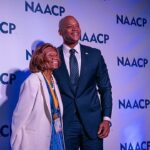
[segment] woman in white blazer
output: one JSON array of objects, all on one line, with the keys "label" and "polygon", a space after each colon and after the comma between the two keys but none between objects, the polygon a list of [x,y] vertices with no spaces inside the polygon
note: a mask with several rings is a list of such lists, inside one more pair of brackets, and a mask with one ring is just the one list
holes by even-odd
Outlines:
[{"label": "woman in white blazer", "polygon": [[60,66],[60,62],[59,55],[57,49],[50,44],[46,43],[45,44],[37,48],[32,57],[30,62],[30,66],[31,74],[24,82],[21,87],[19,99],[16,107],[13,114],[12,122],[12,126],[11,145],[12,150],[64,150],[63,133],[62,126],[62,120],[63,108],[61,99],[57,84],[52,74],[53,70],[58,68]]}]

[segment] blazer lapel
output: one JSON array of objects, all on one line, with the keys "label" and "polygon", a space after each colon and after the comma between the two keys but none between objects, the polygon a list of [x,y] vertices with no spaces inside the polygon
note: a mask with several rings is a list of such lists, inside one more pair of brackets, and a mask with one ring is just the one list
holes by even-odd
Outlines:
[{"label": "blazer lapel", "polygon": [[46,112],[48,116],[47,116],[50,122],[51,114],[50,101],[50,99],[46,84],[45,80],[41,72],[40,72],[38,73],[37,74],[39,79],[40,79],[42,87],[41,85],[41,88],[43,96],[43,98],[44,98],[46,103],[47,109],[44,110],[48,110]]},{"label": "blazer lapel", "polygon": [[84,87],[84,82],[85,84],[86,77],[88,74],[87,73],[88,65],[87,64],[89,63],[88,59],[89,55],[88,51],[81,46],[83,45],[80,45],[81,55],[81,68],[79,80],[77,91],[77,95],[82,91],[82,87]]},{"label": "blazer lapel", "polygon": [[[43,95],[45,99],[47,106],[47,107],[49,111],[48,110],[49,114],[49,119],[51,117],[51,113],[50,100],[49,94],[47,88],[44,77],[43,77],[42,73],[37,73],[38,76],[41,82],[42,86],[41,88],[43,89]],[[53,76],[55,90],[58,100],[61,113],[61,117],[63,114],[63,107],[61,98],[57,84],[57,83],[54,77]]]},{"label": "blazer lapel", "polygon": [[60,57],[61,61],[61,65],[58,69],[57,68],[54,72],[55,79],[57,79],[57,84],[59,81],[60,85],[63,84],[63,88],[65,88],[65,91],[68,91],[68,93],[71,97],[73,96],[72,85],[71,87],[70,77],[66,66],[63,53],[63,49],[62,46],[58,48],[59,50]]},{"label": "blazer lapel", "polygon": [[69,75],[65,62],[63,52],[62,45],[60,48],[60,52],[59,50],[60,54],[61,64],[60,68],[62,71],[62,72],[65,76],[65,78],[66,82],[70,82],[70,79]]}]

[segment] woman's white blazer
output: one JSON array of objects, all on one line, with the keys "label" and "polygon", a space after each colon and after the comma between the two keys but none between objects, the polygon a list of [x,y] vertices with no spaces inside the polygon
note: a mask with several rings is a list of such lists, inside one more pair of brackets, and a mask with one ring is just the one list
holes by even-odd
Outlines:
[{"label": "woman's white blazer", "polygon": [[[51,124],[52,120],[50,103],[50,99],[46,84],[43,76],[41,72],[37,73],[32,73],[24,82],[21,87],[19,98],[19,100],[13,114],[12,122],[12,126],[11,145],[12,150],[49,150],[50,143],[51,137]],[[54,80],[54,84],[56,93],[58,98],[61,114],[63,114],[63,108],[61,99],[60,95],[55,79]]]}]

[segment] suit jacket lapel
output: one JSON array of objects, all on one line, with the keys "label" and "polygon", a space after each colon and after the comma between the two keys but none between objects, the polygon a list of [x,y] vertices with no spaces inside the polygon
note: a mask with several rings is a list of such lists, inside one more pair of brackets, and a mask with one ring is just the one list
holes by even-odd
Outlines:
[{"label": "suit jacket lapel", "polygon": [[43,76],[41,72],[40,72],[36,74],[38,75],[38,77],[40,80],[42,87],[41,88],[43,96],[43,98],[44,98],[46,103],[47,109],[45,109],[47,117],[48,117],[48,118],[50,122],[51,114],[50,101],[50,99],[46,84],[46,83]]},{"label": "suit jacket lapel", "polygon": [[[45,99],[47,106],[47,107],[49,111],[48,110],[49,114],[49,119],[51,115],[50,116],[51,112],[50,99],[46,84],[45,80],[42,74],[43,73],[38,72],[40,73],[37,73],[38,76],[41,82],[42,86],[41,88],[43,89],[42,92],[43,90],[43,95]],[[58,98],[59,106],[61,112],[61,116],[63,113],[63,109],[61,97],[58,89],[57,83],[54,77],[53,76],[55,90],[57,98]]]},{"label": "suit jacket lapel", "polygon": [[70,78],[68,72],[65,62],[63,52],[62,46],[58,49],[60,49],[59,53],[60,51],[61,64],[60,68],[65,76],[66,81],[69,82],[70,82]]},{"label": "suit jacket lapel", "polygon": [[88,60],[88,56],[89,54],[86,49],[84,49],[82,45],[80,45],[81,55],[81,70],[79,80],[77,91],[77,95],[82,91],[82,87],[84,87],[84,82],[85,84],[86,76],[89,75],[85,72],[88,72],[85,70],[89,69],[87,67],[88,62],[89,64]]},{"label": "suit jacket lapel", "polygon": [[[54,70],[54,75],[58,76],[57,75],[57,73],[58,71],[59,81],[56,81],[61,83],[65,86],[62,87],[67,89],[64,91],[68,91],[68,94],[70,94],[70,96],[73,96],[72,86],[71,85],[70,78],[65,62],[63,52],[63,46],[61,46],[57,49],[59,49],[59,52],[61,61],[61,65],[55,72]],[[58,79],[57,76],[56,79]]]}]

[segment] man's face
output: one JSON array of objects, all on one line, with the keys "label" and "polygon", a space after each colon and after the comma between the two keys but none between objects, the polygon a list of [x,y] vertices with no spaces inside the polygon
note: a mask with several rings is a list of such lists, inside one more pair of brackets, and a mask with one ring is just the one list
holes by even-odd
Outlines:
[{"label": "man's face", "polygon": [[65,18],[62,22],[60,26],[60,28],[59,32],[62,37],[63,37],[64,43],[68,45],[73,44],[77,44],[80,38],[81,34],[81,30],[78,22],[74,17],[70,16],[69,16]]}]

